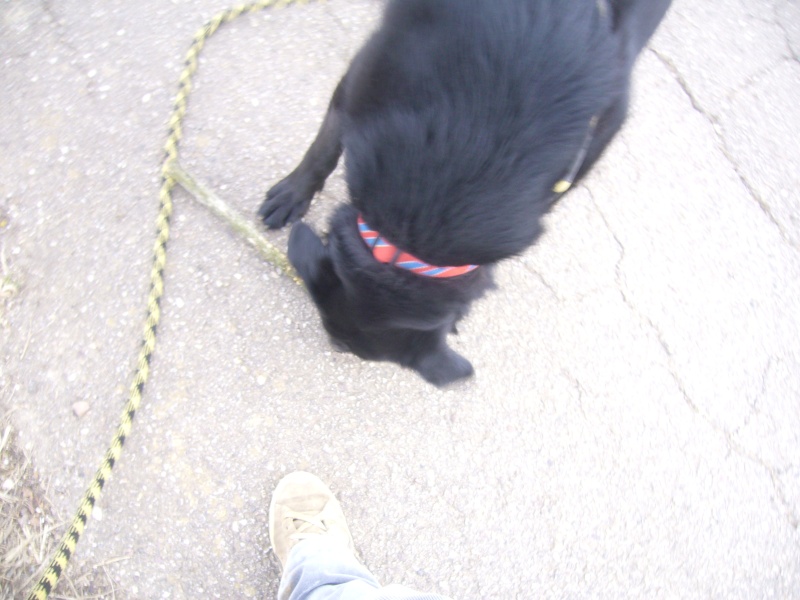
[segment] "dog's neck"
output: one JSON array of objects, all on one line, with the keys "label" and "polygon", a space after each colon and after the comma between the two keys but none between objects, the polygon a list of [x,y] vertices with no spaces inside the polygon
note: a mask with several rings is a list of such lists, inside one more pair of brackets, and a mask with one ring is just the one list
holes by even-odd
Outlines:
[{"label": "dog's neck", "polygon": [[396,247],[378,232],[372,229],[364,220],[360,213],[357,218],[359,233],[377,261],[405,269],[422,276],[437,278],[449,278],[461,276],[477,269],[479,265],[445,266],[436,266],[427,263]]}]

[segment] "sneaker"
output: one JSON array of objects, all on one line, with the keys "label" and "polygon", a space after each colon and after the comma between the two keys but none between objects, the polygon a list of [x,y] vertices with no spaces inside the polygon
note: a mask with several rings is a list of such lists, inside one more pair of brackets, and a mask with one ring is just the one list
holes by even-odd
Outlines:
[{"label": "sneaker", "polygon": [[293,547],[305,539],[316,536],[328,536],[355,555],[354,544],[340,505],[329,488],[317,477],[307,472],[297,471],[286,476],[279,482],[273,493],[269,510],[269,525],[270,543],[283,568]]}]

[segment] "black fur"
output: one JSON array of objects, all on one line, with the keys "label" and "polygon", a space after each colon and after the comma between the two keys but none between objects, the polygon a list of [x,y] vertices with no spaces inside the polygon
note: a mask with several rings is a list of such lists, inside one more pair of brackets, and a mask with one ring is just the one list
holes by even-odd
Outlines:
[{"label": "black fur", "polygon": [[[258,213],[269,227],[280,227],[301,217],[344,151],[351,204],[338,209],[332,218],[327,246],[304,224],[295,224],[289,243],[289,257],[310,290],[329,334],[339,345],[363,358],[394,361],[414,369],[433,384],[442,385],[472,374],[471,364],[448,347],[445,340],[472,302],[492,286],[491,265],[528,248],[542,232],[540,219],[554,200],[553,185],[567,175],[587,137],[593,117],[597,119],[578,178],[586,173],[624,121],[633,62],[670,5],[670,0],[393,0],[388,3],[381,27],[358,53],[334,94],[320,132],[298,167],[270,190]],[[480,264],[480,269],[453,279],[430,279],[376,261],[360,237],[355,221],[360,211],[368,224],[405,251],[435,265]]]}]

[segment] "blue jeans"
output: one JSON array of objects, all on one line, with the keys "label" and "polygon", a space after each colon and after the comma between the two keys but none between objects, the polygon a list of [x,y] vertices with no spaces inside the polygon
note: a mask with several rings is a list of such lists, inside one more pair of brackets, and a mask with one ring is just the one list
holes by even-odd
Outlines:
[{"label": "blue jeans", "polygon": [[397,585],[381,586],[374,577],[350,552],[331,542],[325,535],[305,540],[295,546],[290,552],[280,584],[278,596],[278,600],[450,600],[442,595],[420,593],[405,587]]}]

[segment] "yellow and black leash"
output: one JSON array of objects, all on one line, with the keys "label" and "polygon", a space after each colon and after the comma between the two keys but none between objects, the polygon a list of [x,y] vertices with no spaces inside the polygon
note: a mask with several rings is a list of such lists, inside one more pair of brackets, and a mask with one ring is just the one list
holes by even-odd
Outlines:
[{"label": "yellow and black leash", "polygon": [[172,191],[177,182],[172,173],[178,159],[178,147],[182,137],[182,122],[187,110],[187,102],[192,86],[191,81],[198,68],[198,57],[206,42],[220,27],[244,14],[256,12],[268,8],[278,8],[294,3],[303,3],[308,0],[262,0],[247,4],[240,4],[219,13],[197,31],[186,57],[184,68],[179,79],[179,90],[174,101],[172,114],[169,120],[169,134],[164,147],[165,153],[161,169],[162,183],[159,195],[160,207],[156,221],[157,237],[154,247],[146,316],[142,344],[138,357],[137,368],[119,426],[99,468],[84,494],[77,511],[56,552],[48,567],[28,596],[28,600],[45,600],[56,586],[69,561],[86,526],[93,509],[130,433],[133,420],[141,402],[144,387],[148,379],[151,359],[155,348],[156,332],[160,317],[160,301],[164,291],[163,273],[166,262],[166,247],[169,236],[169,227],[172,210]]}]

